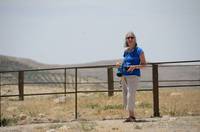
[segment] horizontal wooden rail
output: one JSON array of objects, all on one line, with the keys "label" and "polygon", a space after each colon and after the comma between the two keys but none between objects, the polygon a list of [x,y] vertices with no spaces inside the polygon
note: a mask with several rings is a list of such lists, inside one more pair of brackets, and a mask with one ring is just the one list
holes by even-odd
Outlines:
[{"label": "horizontal wooden rail", "polygon": [[[46,85],[44,84],[75,84],[73,82],[71,83],[65,82],[67,83],[63,82],[24,82],[24,84],[38,85],[42,84]],[[159,82],[170,82],[168,83],[173,82],[200,82],[200,80],[159,80]],[[108,82],[81,82],[79,83],[79,82],[77,84],[105,84]],[[18,83],[11,83],[7,84],[1,84],[0,86],[14,85],[18,85]],[[140,80],[140,82],[152,82],[152,80]],[[115,83],[119,83],[121,81],[112,81]]]},{"label": "horizontal wooden rail", "polygon": [[200,85],[159,85],[160,88],[167,87],[193,87],[200,86]]},{"label": "horizontal wooden rail", "polygon": [[[54,70],[58,70],[71,69],[75,69],[75,68],[79,69],[83,69],[98,68],[104,68],[108,67],[106,68],[112,67],[116,67],[116,66],[112,64],[113,65],[101,65],[85,66],[78,66],[64,67],[50,68],[34,69],[17,70],[4,71],[0,71],[0,73],[4,73],[15,72],[24,71],[24,72],[39,71]],[[187,63],[200,62],[200,60],[191,60],[189,61],[173,61],[157,62],[151,62],[147,63],[147,67],[148,65],[159,64],[166,64],[181,63]]]},{"label": "horizontal wooden rail", "polygon": [[[104,92],[122,92],[122,90],[89,90],[85,91],[81,90],[76,92],[79,93],[89,93]],[[24,94],[24,96],[29,96],[44,95],[54,95],[61,94],[65,94],[65,92],[55,92],[53,93],[36,93],[28,94]],[[18,97],[19,95],[20,94],[16,94],[12,95],[1,95],[1,97]],[[152,89],[139,89],[136,91],[152,91]],[[66,94],[73,94],[77,93],[74,91],[70,91],[72,92],[66,92]]]}]

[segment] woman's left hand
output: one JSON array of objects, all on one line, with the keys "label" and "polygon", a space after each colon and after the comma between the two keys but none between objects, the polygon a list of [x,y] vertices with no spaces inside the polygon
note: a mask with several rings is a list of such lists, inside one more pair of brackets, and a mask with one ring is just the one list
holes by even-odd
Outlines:
[{"label": "woman's left hand", "polygon": [[136,70],[136,66],[130,66],[128,70],[126,71],[128,72],[132,72],[135,68]]}]

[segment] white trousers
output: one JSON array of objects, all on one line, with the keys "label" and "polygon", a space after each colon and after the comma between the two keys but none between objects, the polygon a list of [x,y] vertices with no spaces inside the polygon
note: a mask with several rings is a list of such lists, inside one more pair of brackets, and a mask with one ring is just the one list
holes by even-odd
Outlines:
[{"label": "white trousers", "polygon": [[139,77],[134,75],[129,75],[131,76],[126,76],[122,77],[122,83],[123,97],[123,101],[124,107],[125,109],[130,111],[134,111],[135,105],[135,101],[136,91],[138,87],[139,81]]}]

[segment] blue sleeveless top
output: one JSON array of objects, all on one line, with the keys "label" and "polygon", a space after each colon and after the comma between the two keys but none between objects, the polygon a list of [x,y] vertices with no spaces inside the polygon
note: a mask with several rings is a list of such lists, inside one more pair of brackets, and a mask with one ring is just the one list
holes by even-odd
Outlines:
[{"label": "blue sleeveless top", "polygon": [[131,51],[126,50],[124,51],[122,67],[122,75],[126,76],[133,75],[140,76],[141,74],[141,73],[140,69],[134,69],[133,71],[129,72],[127,72],[127,67],[131,66],[132,65],[140,65],[140,55],[141,55],[143,51],[140,47],[136,47],[136,48],[129,50]]}]

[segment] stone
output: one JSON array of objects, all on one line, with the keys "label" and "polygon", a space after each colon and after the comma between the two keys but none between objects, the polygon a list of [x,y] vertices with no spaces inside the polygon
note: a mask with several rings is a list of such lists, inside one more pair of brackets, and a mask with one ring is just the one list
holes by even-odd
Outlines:
[{"label": "stone", "polygon": [[61,127],[60,126],[59,130],[64,132],[65,131],[66,131],[70,128],[65,125]]},{"label": "stone", "polygon": [[56,130],[54,129],[50,129],[45,132],[56,132]]},{"label": "stone", "polygon": [[8,107],[6,110],[10,112],[13,111],[17,110],[17,107]]},{"label": "stone", "polygon": [[142,129],[142,124],[139,124],[135,126],[135,129]]},{"label": "stone", "polygon": [[47,118],[48,121],[51,122],[54,120],[51,118]]},{"label": "stone", "polygon": [[59,97],[55,99],[54,98],[54,103],[58,104],[61,103],[65,103],[66,101],[66,97],[64,96],[60,97]]},{"label": "stone", "polygon": [[26,120],[22,120],[18,122],[18,125],[23,125],[28,124],[28,121]]},{"label": "stone", "polygon": [[114,127],[113,126],[112,130],[118,130],[120,128]]},{"label": "stone", "polygon": [[193,113],[189,111],[190,112],[186,112],[188,113],[186,114],[193,115]]},{"label": "stone", "polygon": [[169,95],[172,96],[182,96],[182,93],[177,92],[173,92]]},{"label": "stone", "polygon": [[138,106],[140,103],[139,101],[136,101],[135,104],[136,105]]},{"label": "stone", "polygon": [[27,115],[22,113],[19,115],[19,119],[21,120],[25,120],[27,117]]},{"label": "stone", "polygon": [[39,117],[42,118],[44,118],[46,115],[42,113],[39,113]]},{"label": "stone", "polygon": [[163,115],[161,119],[161,120],[166,121],[170,119],[170,116],[168,115]]},{"label": "stone", "polygon": [[170,117],[169,121],[173,121],[177,119],[176,117]]},{"label": "stone", "polygon": [[147,114],[148,112],[146,109],[144,113]]}]

